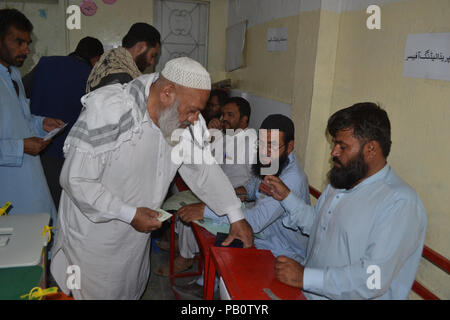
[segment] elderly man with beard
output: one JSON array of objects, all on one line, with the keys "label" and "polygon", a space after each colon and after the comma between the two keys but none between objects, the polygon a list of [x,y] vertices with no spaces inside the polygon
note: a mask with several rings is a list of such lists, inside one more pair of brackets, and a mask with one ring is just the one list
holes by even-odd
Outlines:
[{"label": "elderly man with beard", "polygon": [[[245,194],[246,202],[245,217],[252,228],[255,236],[255,248],[269,250],[276,256],[287,256],[296,261],[303,261],[306,255],[308,237],[298,230],[289,229],[283,226],[282,221],[287,215],[286,211],[277,200],[265,194],[263,182],[265,174],[271,173],[278,177],[301,199],[310,204],[308,179],[294,154],[294,125],[291,119],[281,114],[275,114],[267,117],[262,123],[260,128],[259,155],[257,163],[252,166],[254,177],[243,186],[235,189],[240,194]],[[182,208],[178,214],[183,221],[190,222],[204,218],[209,218],[218,224],[227,225],[231,222],[226,217],[219,217],[213,209],[203,205],[200,210],[193,205]],[[197,295],[201,292],[202,278],[195,283],[191,283],[184,287],[174,287],[178,292]]]},{"label": "elderly man with beard", "polygon": [[[223,156],[223,159],[218,159],[221,168],[235,189],[249,182],[253,178],[252,169],[252,165],[255,161],[255,151],[249,149],[253,131],[248,131],[248,124],[251,113],[251,108],[249,102],[245,99],[241,97],[232,97],[226,101],[220,123],[217,126],[216,130],[222,130],[214,132],[210,129],[210,133],[214,133],[213,137],[218,138],[211,144],[213,152],[216,151],[218,157]],[[189,224],[185,224],[178,219],[176,229],[179,235],[178,241],[180,253],[174,260],[174,274],[188,270],[194,263],[194,259],[195,255],[199,250],[194,234]],[[205,202],[186,205],[179,209],[177,213],[182,219],[193,216],[202,214],[206,206]],[[170,275],[170,264],[166,264],[155,271],[155,274],[166,277]],[[218,152],[220,148],[222,152]]]},{"label": "elderly man with beard", "polygon": [[[203,118],[199,115],[206,103],[211,85],[209,73],[197,62],[185,56],[168,61],[162,72],[139,77],[125,86],[118,84],[103,87],[83,97],[82,101],[84,108],[65,142],[64,148],[66,159],[60,179],[63,188],[59,211],[60,216],[52,258],[51,271],[58,284],[65,293],[71,291],[76,299],[138,299],[145,290],[150,270],[150,232],[161,227],[157,210],[162,204],[174,175],[178,171],[194,193],[220,214],[227,215],[232,223],[228,243],[237,238],[242,240],[247,248],[253,245],[252,230],[246,221],[234,190],[217,164],[178,164],[172,160],[172,150],[176,144],[171,138],[175,129],[184,128],[187,136],[196,139],[191,132],[207,130]],[[79,272],[73,275],[66,274],[68,266],[75,266]],[[202,147],[201,142],[191,140],[191,145]]]},{"label": "elderly man with beard", "polygon": [[386,160],[389,154],[391,145],[390,124],[387,113],[374,103],[359,103],[334,113],[329,120],[327,130],[332,137],[334,145],[331,154],[334,165],[328,175],[330,183],[323,192],[315,207],[311,206],[289,190],[277,177],[269,176],[264,179],[269,186],[269,192],[290,213],[282,222],[288,227],[301,230],[310,236],[306,259],[300,263],[287,257],[278,257],[276,264],[276,275],[280,281],[303,290],[307,299],[406,299],[413,284],[423,249],[426,226],[426,214],[422,203],[415,191],[400,178],[395,173]]}]

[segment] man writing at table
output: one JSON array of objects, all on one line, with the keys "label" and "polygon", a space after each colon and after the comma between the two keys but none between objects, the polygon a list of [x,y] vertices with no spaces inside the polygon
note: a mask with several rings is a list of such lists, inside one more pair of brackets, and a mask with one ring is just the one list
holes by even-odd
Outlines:
[{"label": "man writing at table", "polygon": [[360,103],[337,112],[329,118],[327,130],[332,137],[334,145],[331,154],[334,165],[328,175],[330,182],[314,207],[307,204],[290,191],[276,176],[266,176],[265,181],[269,186],[269,192],[290,214],[283,220],[284,226],[301,230],[310,236],[306,258],[301,264],[286,257],[278,257],[275,269],[277,277],[280,281],[303,290],[307,299],[406,299],[414,281],[423,247],[426,228],[426,213],[421,201],[415,191],[396,175],[386,160],[391,148],[390,125],[387,113],[374,103]]}]

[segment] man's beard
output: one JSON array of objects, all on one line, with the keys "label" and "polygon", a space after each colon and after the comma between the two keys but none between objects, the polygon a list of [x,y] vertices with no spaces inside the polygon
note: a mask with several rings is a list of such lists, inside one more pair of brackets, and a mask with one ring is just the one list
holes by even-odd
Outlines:
[{"label": "man's beard", "polygon": [[[24,56],[19,56],[15,57],[14,61],[15,62],[11,64],[15,66],[16,67],[22,67],[27,57],[26,55],[22,55]],[[19,58],[23,58],[23,60],[18,60]]]},{"label": "man's beard", "polygon": [[352,188],[355,184],[366,176],[368,171],[368,167],[364,160],[363,152],[363,148],[361,147],[360,153],[345,166],[344,167],[337,157],[333,157],[332,161],[341,165],[341,167],[334,166],[328,173],[328,177],[331,185],[337,189],[344,189],[348,190]]},{"label": "man's beard", "polygon": [[[0,55],[2,59],[3,60],[8,64],[17,67],[22,67],[27,57],[27,55],[21,55],[14,57],[13,58],[11,54],[7,47],[1,41],[0,44]],[[24,60],[19,60],[21,58]]]},{"label": "man's beard", "polygon": [[137,56],[135,61],[136,65],[141,72],[143,73],[146,69],[148,67],[147,60],[147,54],[149,50],[149,47],[146,51],[141,54]]},{"label": "man's beard", "polygon": [[169,145],[173,146],[177,145],[180,141],[172,141],[172,135],[175,130],[180,128],[184,125],[190,125],[190,122],[179,122],[179,113],[178,111],[179,101],[176,99],[174,103],[170,107],[166,108],[161,111],[160,116],[158,120],[159,127],[164,137]]},{"label": "man's beard", "polygon": [[252,165],[252,173],[263,180],[265,176],[261,174],[261,168],[270,168],[273,161],[279,161],[278,171],[273,175],[278,177],[287,165],[289,163],[288,154],[287,150],[286,150],[280,155],[278,159],[273,159],[271,163],[267,164],[265,164],[261,163],[259,156],[259,151],[258,149],[257,156],[257,163]]}]

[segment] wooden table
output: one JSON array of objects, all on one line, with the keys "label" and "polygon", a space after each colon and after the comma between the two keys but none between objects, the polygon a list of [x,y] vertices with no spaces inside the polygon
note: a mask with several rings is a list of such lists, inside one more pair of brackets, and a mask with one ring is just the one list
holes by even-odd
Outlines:
[{"label": "wooden table", "polygon": [[[205,283],[206,299],[211,300],[214,292],[214,284],[216,272],[221,276],[225,284],[230,297],[234,300],[268,300],[272,299],[299,300],[306,300],[300,289],[289,286],[277,280],[275,276],[275,258],[269,250],[261,250],[253,248],[247,249],[219,247],[212,247],[210,250],[210,261],[208,265],[207,281]],[[264,290],[269,289],[273,294],[271,298]]]}]

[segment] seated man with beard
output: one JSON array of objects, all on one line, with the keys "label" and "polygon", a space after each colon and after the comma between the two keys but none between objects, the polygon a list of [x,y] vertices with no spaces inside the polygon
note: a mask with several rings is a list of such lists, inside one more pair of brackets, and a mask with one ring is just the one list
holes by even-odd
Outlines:
[{"label": "seated man with beard", "polygon": [[421,201],[415,191],[400,178],[395,173],[386,160],[391,148],[390,125],[387,113],[374,103],[359,103],[337,112],[329,119],[327,129],[333,139],[334,146],[331,153],[334,166],[329,173],[329,183],[314,207],[303,201],[277,177],[268,176],[264,179],[269,185],[269,192],[273,198],[280,201],[283,208],[289,213],[283,220],[284,225],[297,230],[301,230],[310,236],[306,259],[300,263],[288,257],[278,257],[275,268],[277,277],[280,281],[303,290],[307,299],[407,299],[413,283],[422,253],[426,228],[426,213]]},{"label": "seated man with beard", "polygon": [[[235,189],[240,194],[245,193],[247,201],[254,201],[253,207],[244,210],[245,218],[252,228],[255,236],[254,243],[256,248],[270,250],[275,256],[284,255],[299,262],[305,259],[308,237],[297,230],[289,229],[283,226],[282,220],[287,217],[287,213],[279,201],[265,194],[260,188],[264,178],[263,174],[273,174],[281,179],[297,196],[307,203],[310,203],[308,179],[294,154],[294,125],[291,119],[283,115],[275,114],[267,117],[261,125],[260,129],[267,130],[267,135],[260,133],[259,149],[259,156],[263,155],[252,168],[255,176],[242,187]],[[204,218],[209,218],[220,224],[229,224],[229,220],[225,217],[220,217],[207,207],[200,213],[193,207],[192,211],[184,210],[179,216],[183,221],[190,222]],[[181,293],[198,293],[200,288],[193,288],[201,284],[201,279],[197,283],[182,288],[178,287],[174,288]],[[275,168],[275,173],[270,171]]]}]

